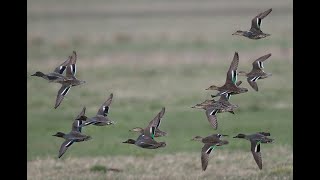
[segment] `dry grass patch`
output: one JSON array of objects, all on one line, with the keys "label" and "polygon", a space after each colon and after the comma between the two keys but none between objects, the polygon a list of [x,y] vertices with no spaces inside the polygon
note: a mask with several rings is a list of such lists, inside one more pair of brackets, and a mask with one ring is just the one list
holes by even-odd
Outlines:
[{"label": "dry grass patch", "polygon": [[164,155],[158,155],[145,157],[127,156],[120,156],[90,157],[55,159],[50,158],[44,159],[39,159],[28,162],[28,179],[38,180],[39,179],[129,179],[141,179],[145,180],[150,179],[156,180],[165,179],[252,179],[293,179],[293,152],[291,147],[284,146],[280,147],[273,147],[269,148],[263,147],[262,151],[263,163],[263,169],[259,170],[254,160],[250,151],[224,151],[223,148],[217,149],[211,157],[207,170],[203,172],[201,169],[200,154],[201,145],[199,143],[199,153],[180,153]]}]

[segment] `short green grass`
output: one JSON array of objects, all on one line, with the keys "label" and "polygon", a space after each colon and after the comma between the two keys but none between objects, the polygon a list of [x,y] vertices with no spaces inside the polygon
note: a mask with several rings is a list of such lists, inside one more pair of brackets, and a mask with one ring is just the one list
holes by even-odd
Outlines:
[{"label": "short green grass", "polygon": [[[162,137],[158,139],[167,142],[167,147],[158,153],[170,153],[178,151],[196,151],[195,145],[188,140],[197,135],[204,136],[215,132],[233,135],[240,133],[251,133],[259,131],[270,131],[275,138],[278,144],[292,145],[292,81],[292,77],[287,64],[272,60],[265,64],[269,72],[275,72],[271,78],[259,81],[260,92],[253,91],[244,78],[239,77],[243,82],[243,86],[249,88],[248,93],[232,96],[230,102],[239,105],[235,115],[228,113],[218,114],[219,129],[215,131],[211,128],[203,111],[190,108],[195,104],[201,102],[215,92],[203,90],[213,82],[218,84],[224,81],[225,66],[180,65],[176,67],[154,67],[144,66],[132,68],[128,67],[104,67],[92,69],[88,67],[84,69],[78,68],[78,77],[86,80],[87,84],[72,88],[58,109],[53,109],[57,90],[61,86],[53,83],[48,83],[44,80],[36,77],[28,77],[29,88],[28,93],[28,151],[28,159],[33,159],[38,156],[56,156],[58,149],[63,140],[52,136],[56,131],[69,132],[73,119],[81,112],[83,106],[87,107],[86,115],[94,116],[100,106],[106,99],[110,93],[114,93],[114,100],[111,106],[109,117],[114,120],[117,124],[105,127],[89,126],[82,131],[94,138],[90,141],[74,144],[80,148],[70,148],[66,154],[91,156],[109,154],[146,153],[135,147],[120,143],[128,138],[135,138],[138,134],[127,131],[136,126],[144,127],[160,110],[162,106],[166,107],[166,113],[160,128],[168,133],[168,137]],[[248,147],[238,141],[230,139],[235,142],[230,144],[230,148]],[[287,86],[280,86],[287,79]],[[277,69],[285,73],[277,74]],[[41,89],[40,93],[36,89]]]}]

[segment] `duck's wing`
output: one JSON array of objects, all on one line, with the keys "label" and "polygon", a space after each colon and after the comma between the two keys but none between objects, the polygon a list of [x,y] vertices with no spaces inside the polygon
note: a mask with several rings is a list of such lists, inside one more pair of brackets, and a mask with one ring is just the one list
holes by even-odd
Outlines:
[{"label": "duck's wing", "polygon": [[80,126],[84,123],[81,121],[85,121],[83,120],[76,120],[85,115],[86,107],[83,107],[82,111],[79,113],[75,119],[73,124],[72,125],[72,131],[76,131],[81,132],[82,126]]},{"label": "duck's wing", "polygon": [[201,158],[202,170],[205,171],[208,165],[209,157],[210,153],[214,150],[215,146],[214,144],[204,144],[203,148],[202,146],[201,154]]},{"label": "duck's wing", "polygon": [[230,65],[228,70],[226,79],[226,83],[229,83],[236,84],[237,80],[237,70],[239,62],[239,57],[238,52],[235,52],[233,59]]},{"label": "duck's wing", "polygon": [[74,77],[76,74],[76,66],[77,56],[76,51],[73,51],[70,62],[69,66],[71,67],[71,71]]},{"label": "duck's wing", "polygon": [[214,107],[211,107],[207,108],[205,112],[208,120],[211,125],[214,129],[217,129],[218,125],[217,119],[216,115],[218,111],[219,110],[214,108]]},{"label": "duck's wing", "polygon": [[253,69],[254,70],[262,70],[264,69],[263,62],[271,56],[271,53],[268,54],[263,56],[262,56],[257,59],[252,63]]},{"label": "duck's wing", "polygon": [[256,76],[252,77],[248,77],[247,80],[250,86],[256,91],[258,91],[258,86],[256,81],[258,80],[259,76]]},{"label": "duck's wing", "polygon": [[80,117],[85,115],[86,107],[84,106],[82,110],[77,116],[75,119],[79,119]]},{"label": "duck's wing", "polygon": [[54,69],[55,74],[56,73],[63,74],[67,67],[70,62],[71,58],[71,56],[69,56],[67,60],[64,61],[64,62]]},{"label": "duck's wing", "polygon": [[251,141],[251,151],[253,155],[255,161],[259,168],[260,169],[262,169],[262,159],[260,149],[260,142],[255,141]]},{"label": "duck's wing", "polygon": [[113,93],[111,93],[108,98],[100,107],[97,113],[97,115],[107,116],[109,112],[110,106],[112,102],[113,98]]},{"label": "duck's wing", "polygon": [[[155,127],[155,128],[154,130],[158,129],[161,123],[161,120],[164,114],[166,109],[165,108],[164,106],[159,113],[150,121],[146,129],[150,129],[151,127]],[[151,131],[150,133],[152,133]]]},{"label": "duck's wing", "polygon": [[55,110],[61,103],[64,98],[64,97],[69,91],[71,87],[71,85],[62,85],[58,92],[56,99],[55,108],[54,106]]},{"label": "duck's wing", "polygon": [[262,19],[266,17],[272,10],[272,8],[269,9],[259,14],[252,19],[250,31],[253,32],[262,32],[260,28],[261,23]]},{"label": "duck's wing", "polygon": [[74,140],[65,140],[62,144],[60,148],[58,158],[59,158],[65,153],[68,148],[69,147],[73,144]]},{"label": "duck's wing", "polygon": [[72,124],[72,131],[76,131],[81,133],[82,128],[81,125],[83,123],[82,120],[74,120],[74,122]]},{"label": "duck's wing", "polygon": [[74,50],[72,56],[68,57],[70,58],[68,65],[66,67],[66,77],[71,78],[75,78],[76,72],[76,64],[77,56],[75,51]]},{"label": "duck's wing", "polygon": [[83,107],[82,111],[78,114],[74,121],[72,125],[72,131],[76,131],[81,133],[81,128],[82,130],[81,124],[83,123],[82,121],[84,120],[76,120],[78,119],[82,116],[86,115],[85,114],[86,107]]}]

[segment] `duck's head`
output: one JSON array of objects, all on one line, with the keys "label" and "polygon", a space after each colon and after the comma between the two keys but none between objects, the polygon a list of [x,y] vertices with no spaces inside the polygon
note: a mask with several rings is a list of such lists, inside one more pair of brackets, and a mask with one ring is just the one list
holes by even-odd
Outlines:
[{"label": "duck's head", "polygon": [[37,72],[31,75],[32,76],[36,76],[40,77],[44,76],[44,73],[43,73],[39,71],[37,71]]},{"label": "duck's head", "polygon": [[134,144],[135,144],[136,141],[132,139],[128,139],[128,140],[123,142],[123,143]]},{"label": "duck's head", "polygon": [[239,134],[233,137],[234,138],[245,138],[246,135],[244,134],[239,133]]},{"label": "duck's head", "polygon": [[58,132],[55,134],[51,136],[54,136],[59,137],[63,137],[65,134],[66,133]]}]

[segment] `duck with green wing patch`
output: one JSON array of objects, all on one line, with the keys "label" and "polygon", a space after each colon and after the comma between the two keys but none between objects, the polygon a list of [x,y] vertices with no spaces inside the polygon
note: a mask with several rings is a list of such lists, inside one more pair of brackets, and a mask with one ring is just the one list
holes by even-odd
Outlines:
[{"label": "duck with green wing patch", "polygon": [[227,94],[227,93],[231,95],[243,93],[247,92],[249,90],[246,88],[244,88],[237,86],[241,84],[241,82],[239,83],[237,83],[237,70],[239,62],[239,57],[238,52],[235,52],[233,59],[229,67],[229,71],[228,69],[227,74],[226,80],[224,85],[219,87],[214,85],[212,85],[208,88],[205,90],[215,90],[220,91],[215,95],[212,96],[214,97],[219,96],[223,94]]},{"label": "duck with green wing patch", "polygon": [[161,131],[159,128],[160,124],[165,112],[165,107],[163,107],[159,113],[151,120],[146,128],[136,127],[130,130],[131,131],[135,132],[139,132],[141,134],[146,134],[150,136],[153,133],[149,131],[152,130],[151,127],[155,127],[155,130],[154,137],[151,138],[165,136],[167,135],[167,132]]}]

